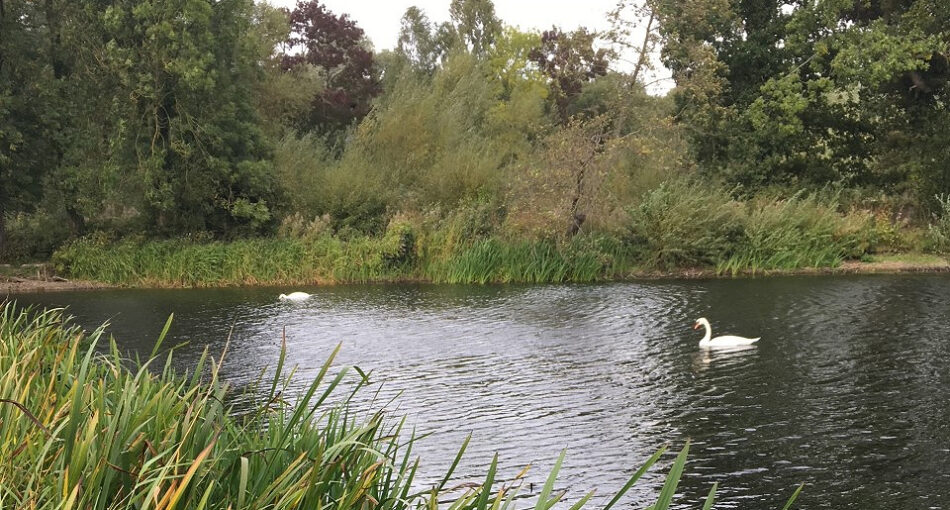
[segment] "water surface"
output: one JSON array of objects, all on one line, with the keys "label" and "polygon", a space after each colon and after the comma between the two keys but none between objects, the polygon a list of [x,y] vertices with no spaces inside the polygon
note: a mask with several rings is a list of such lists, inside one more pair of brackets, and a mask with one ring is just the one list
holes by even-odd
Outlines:
[{"label": "water surface", "polygon": [[[881,275],[651,282],[594,285],[490,286],[391,285],[308,288],[315,296],[305,304],[279,303],[275,297],[288,289],[114,290],[17,295],[19,302],[68,307],[85,327],[107,321],[121,348],[148,354],[169,313],[176,313],[168,342],[190,341],[177,356],[183,369],[193,365],[205,346],[218,353],[234,327],[224,377],[239,385],[255,379],[264,367],[275,365],[285,327],[289,363],[299,365],[294,388],[303,388],[339,342],[344,345],[338,362],[373,370],[372,379],[383,384],[374,406],[398,395],[391,414],[406,414],[419,433],[433,433],[421,443],[423,480],[433,480],[447,467],[464,437],[473,434],[468,454],[458,473],[460,481],[478,481],[496,451],[500,452],[500,473],[510,477],[531,463],[530,481],[540,485],[561,449],[569,451],[558,483],[574,500],[593,487],[603,499],[611,495],[657,448],[669,443],[675,451],[691,438],[691,457],[676,501],[693,509],[715,481],[721,486],[716,508],[778,509],[799,483],[807,483],[797,508],[863,509],[950,508],[950,275]],[[763,337],[755,349],[703,354],[691,323],[699,316],[709,317],[716,332]],[[640,508],[655,498],[661,479],[655,474],[632,491],[625,501]]]}]

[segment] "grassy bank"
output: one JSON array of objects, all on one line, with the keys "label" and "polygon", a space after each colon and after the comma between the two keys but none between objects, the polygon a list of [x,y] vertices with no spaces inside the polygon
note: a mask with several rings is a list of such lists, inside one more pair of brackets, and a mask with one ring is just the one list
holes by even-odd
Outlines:
[{"label": "grassy bank", "polygon": [[844,212],[834,197],[799,195],[784,199],[761,196],[736,200],[727,191],[687,181],[672,181],[646,193],[638,203],[624,212],[623,227],[557,237],[542,237],[500,226],[476,224],[456,218],[429,222],[418,215],[396,215],[382,233],[374,235],[335,232],[318,221],[300,221],[277,237],[220,241],[126,239],[115,241],[93,236],[69,243],[53,254],[57,271],[71,278],[131,286],[174,287],[424,281],[452,283],[525,282],[585,282],[615,280],[654,274],[742,274],[836,268],[846,261],[868,261],[879,254],[917,252],[926,249],[927,232],[901,225],[872,211],[852,209]]},{"label": "grassy bank", "polygon": [[[403,421],[388,420],[383,410],[352,409],[350,397],[330,406],[334,392],[351,372],[345,368],[334,374],[333,353],[296,405],[280,398],[286,382],[279,377],[261,387],[257,408],[238,416],[226,404],[230,390],[217,378],[221,361],[204,355],[190,378],[173,374],[169,357],[154,357],[143,363],[122,359],[114,345],[104,356],[96,346],[104,341],[101,330],[87,335],[56,310],[32,312],[8,303],[0,307],[0,458],[0,507],[43,509],[181,509],[438,508],[440,499],[452,499],[451,509],[509,508],[520,490],[522,474],[496,487],[496,457],[480,483],[468,484],[463,492],[446,490],[465,445],[440,483],[420,489],[413,481],[421,461],[411,456],[415,438],[402,432]],[[686,462],[688,443],[674,460],[654,510],[668,509]],[[553,489],[563,452],[537,496],[536,508],[549,509],[565,495]],[[663,449],[646,461],[605,509],[611,506],[663,455]],[[710,508],[717,488],[713,485],[704,508]],[[572,508],[582,508],[593,494],[583,496]],[[364,374],[356,369],[351,375],[363,386]],[[276,369],[283,370],[283,355]]]},{"label": "grassy bank", "polygon": [[82,241],[74,243],[55,254],[54,261],[59,271],[73,278],[121,285],[163,287],[188,287],[266,284],[273,285],[418,281],[457,283],[517,282],[584,282],[621,278],[634,270],[634,261],[619,242],[603,239],[578,239],[562,245],[551,241],[510,242],[493,239],[482,240],[452,251],[413,245],[411,254],[394,254],[388,247],[385,238],[365,237],[347,240],[327,236],[314,240],[292,239],[258,239],[227,242],[194,243],[178,241],[162,241],[105,243]]}]

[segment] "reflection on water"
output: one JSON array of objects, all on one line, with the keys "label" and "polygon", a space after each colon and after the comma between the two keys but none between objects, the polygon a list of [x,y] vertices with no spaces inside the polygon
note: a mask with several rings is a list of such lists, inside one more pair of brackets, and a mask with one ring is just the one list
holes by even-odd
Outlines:
[{"label": "reflection on water", "polygon": [[[275,365],[285,327],[289,364],[297,364],[296,389],[304,387],[338,342],[344,345],[338,362],[373,370],[372,379],[382,384],[376,403],[397,397],[393,414],[406,414],[418,433],[434,433],[422,441],[423,476],[430,479],[446,468],[466,435],[473,435],[467,459],[457,472],[461,481],[477,480],[496,450],[501,453],[500,472],[511,476],[531,462],[530,480],[540,485],[561,448],[569,449],[559,485],[575,498],[591,487],[607,498],[656,448],[669,443],[677,451],[688,437],[694,444],[678,501],[693,509],[714,481],[722,487],[716,508],[778,508],[800,482],[807,483],[799,507],[845,509],[950,508],[950,363],[950,287],[947,275],[816,277],[554,286],[350,286],[304,289],[315,296],[305,303],[278,302],[275,296],[288,289],[133,290],[21,295],[19,301],[66,306],[88,327],[108,320],[121,347],[148,353],[169,312],[177,316],[168,342],[191,341],[178,355],[181,366],[191,366],[205,347],[220,353],[233,326],[233,336],[223,376],[239,385],[256,378],[264,367]],[[753,348],[701,352],[693,321],[702,315],[711,319],[716,333],[763,337]],[[629,494],[628,501],[641,506],[654,495],[662,479],[656,473]]]}]

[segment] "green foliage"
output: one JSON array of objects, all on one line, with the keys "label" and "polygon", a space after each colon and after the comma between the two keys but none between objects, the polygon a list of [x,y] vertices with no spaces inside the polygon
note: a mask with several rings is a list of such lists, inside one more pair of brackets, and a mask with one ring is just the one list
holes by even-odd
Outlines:
[{"label": "green foliage", "polygon": [[702,183],[681,180],[667,183],[646,194],[638,207],[631,210],[630,236],[633,247],[645,264],[663,269],[715,265],[719,272],[755,271],[765,269],[794,269],[806,267],[834,267],[846,258],[857,259],[872,251],[878,240],[874,237],[872,216],[865,212],[839,213],[836,198],[823,199],[817,194],[799,194],[786,199],[764,196],[738,202],[722,188]]},{"label": "green foliage", "polygon": [[935,220],[928,226],[927,235],[927,250],[931,252],[945,254],[950,252],[950,195],[941,195],[936,197],[940,207],[939,213],[935,214]]},{"label": "green foliage", "polygon": [[617,278],[632,269],[632,261],[621,243],[599,238],[575,238],[562,246],[550,241],[521,241],[507,242],[491,239],[476,242],[433,270],[433,280],[442,282],[453,283],[525,282],[530,283],[571,282],[589,282]]},{"label": "green foliage", "polygon": [[[950,191],[950,64],[946,42],[950,10],[921,1],[855,7],[852,2],[822,2],[785,7],[728,0],[618,2],[608,33],[520,30],[502,23],[490,0],[452,0],[449,21],[435,25],[417,7],[406,10],[396,50],[374,53],[356,23],[316,2],[304,2],[291,12],[248,0],[209,3],[203,0],[86,2],[4,2],[0,20],[0,258],[42,257],[65,239],[88,236],[164,239],[187,236],[226,241],[279,233],[282,242],[307,242],[354,255],[358,263],[320,262],[318,270],[281,276],[269,268],[260,278],[386,279],[438,277],[440,268],[470,249],[472,260],[516,260],[533,253],[558,267],[574,237],[628,239],[637,265],[666,268],[687,265],[774,266],[828,263],[872,252],[920,248],[911,224],[877,220],[868,226],[838,226],[833,204],[785,195],[742,204],[711,183],[735,185],[746,194],[772,197],[769,189],[864,189],[915,202],[918,222],[940,206],[932,197]],[[612,270],[503,270],[483,261],[483,271],[459,270],[474,280],[509,280],[613,278]],[[678,85],[668,98],[650,97],[644,77],[659,38],[664,43],[662,56]],[[617,48],[640,53],[631,72],[616,71]],[[410,235],[393,231],[400,219],[411,218],[414,257],[401,248]],[[192,283],[255,279],[234,273],[199,275]],[[787,244],[799,234],[803,244],[793,257]],[[646,37],[635,36],[636,17],[644,18]],[[776,224],[783,212],[796,220]],[[677,180],[688,175],[695,190]]]},{"label": "green foliage", "polygon": [[307,222],[301,218],[296,221],[288,221],[282,229],[288,236],[278,239],[239,240],[230,242],[184,241],[128,241],[112,242],[96,236],[73,241],[57,251],[53,258],[57,271],[75,278],[132,286],[183,287],[266,284],[273,285],[310,284],[330,282],[360,283],[365,282],[415,280],[455,283],[522,282],[585,282],[615,279],[631,272],[635,262],[622,243],[609,237],[583,235],[561,245],[551,241],[505,241],[492,237],[464,243],[448,232],[428,232],[406,219],[394,219],[384,235],[378,237],[352,236],[345,239],[329,234],[321,220]]},{"label": "green foliage", "polygon": [[67,224],[64,219],[42,211],[38,211],[30,214],[22,213],[8,216],[6,220],[6,243],[0,247],[0,260],[15,262],[20,262],[42,260],[48,260],[52,253],[68,239],[71,233]]},{"label": "green foliage", "polygon": [[664,268],[698,266],[712,264],[729,257],[731,251],[742,237],[743,225],[743,207],[724,190],[695,181],[678,180],[666,183],[645,194],[639,205],[630,210],[630,242],[643,260],[652,266]]},{"label": "green foliage", "polygon": [[706,171],[753,188],[777,183],[799,187],[837,183],[849,186],[873,186],[889,191],[916,190],[920,202],[931,206],[929,197],[947,191],[946,155],[934,138],[948,132],[947,109],[950,49],[947,45],[950,8],[925,0],[902,2],[816,2],[782,6],[772,1],[753,4],[736,0],[704,0],[685,3],[662,0],[653,3],[659,16],[664,43],[664,60],[677,81],[676,98],[698,162]]},{"label": "green foliage", "polygon": [[385,264],[394,266],[411,264],[416,256],[417,249],[416,244],[416,236],[415,229],[411,222],[401,218],[393,218],[390,222],[384,235],[381,241],[381,255]]},{"label": "green foliage", "polygon": [[731,256],[718,264],[719,271],[736,272],[741,270],[778,269],[792,269],[806,267],[835,267],[845,258],[859,258],[869,251],[871,241],[868,236],[872,218],[863,214],[843,216],[836,211],[837,205],[834,201],[824,202],[813,194],[803,196],[799,195],[783,200],[772,199],[765,197],[750,200],[746,205],[742,240],[737,243]]}]

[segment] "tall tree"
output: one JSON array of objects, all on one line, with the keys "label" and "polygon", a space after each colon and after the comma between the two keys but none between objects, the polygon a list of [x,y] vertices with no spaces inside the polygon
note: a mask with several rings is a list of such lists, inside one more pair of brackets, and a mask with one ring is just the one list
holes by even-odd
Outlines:
[{"label": "tall tree", "polygon": [[45,13],[37,2],[9,2],[0,0],[0,255],[5,250],[7,214],[33,210],[41,196],[43,177],[56,160],[51,156],[57,152],[54,139],[58,120],[56,102],[55,81],[48,63],[48,34]]},{"label": "tall tree", "polygon": [[[680,118],[693,131],[692,146],[703,167],[745,184],[838,182],[900,187],[914,181],[920,192],[950,191],[950,177],[942,174],[947,162],[944,156],[921,158],[938,133],[945,132],[948,62],[950,5],[930,0],[907,0],[896,2],[870,2],[847,0],[838,2],[713,0],[657,1],[664,46],[663,59],[676,78]],[[937,189],[920,184],[943,182]]]},{"label": "tall tree", "polygon": [[595,35],[583,28],[567,34],[556,27],[542,33],[540,45],[531,52],[529,57],[550,80],[551,98],[561,123],[566,124],[570,117],[570,105],[580,94],[584,85],[598,76],[606,75],[608,68],[608,53],[606,49],[594,49]]},{"label": "tall tree", "polygon": [[469,51],[478,56],[484,55],[492,46],[496,38],[501,33],[502,23],[495,13],[493,1],[489,0],[452,0],[449,10],[453,30],[458,42]]},{"label": "tall tree", "polygon": [[301,128],[307,130],[314,129],[325,132],[337,131],[363,118],[370,110],[373,100],[382,90],[372,50],[362,29],[346,15],[335,15],[317,0],[300,1],[290,15],[291,33],[287,41],[288,51],[283,58],[283,65],[286,70],[292,70],[306,64],[323,70],[326,75],[326,87],[317,97],[301,122]]},{"label": "tall tree", "polygon": [[116,113],[121,120],[114,135],[115,161],[134,168],[142,190],[141,206],[147,221],[161,232],[211,231],[219,235],[259,230],[272,220],[273,188],[267,152],[253,104],[250,89],[258,57],[247,43],[252,4],[250,0],[209,3],[203,0],[144,1],[124,0],[111,4],[103,14],[109,41],[106,65],[117,74],[125,101],[119,101]]},{"label": "tall tree", "polygon": [[438,33],[436,29],[422,10],[412,5],[406,11],[401,20],[400,32],[397,44],[397,52],[405,58],[416,69],[427,74],[432,74],[435,70],[445,52],[445,48],[440,43]]}]

